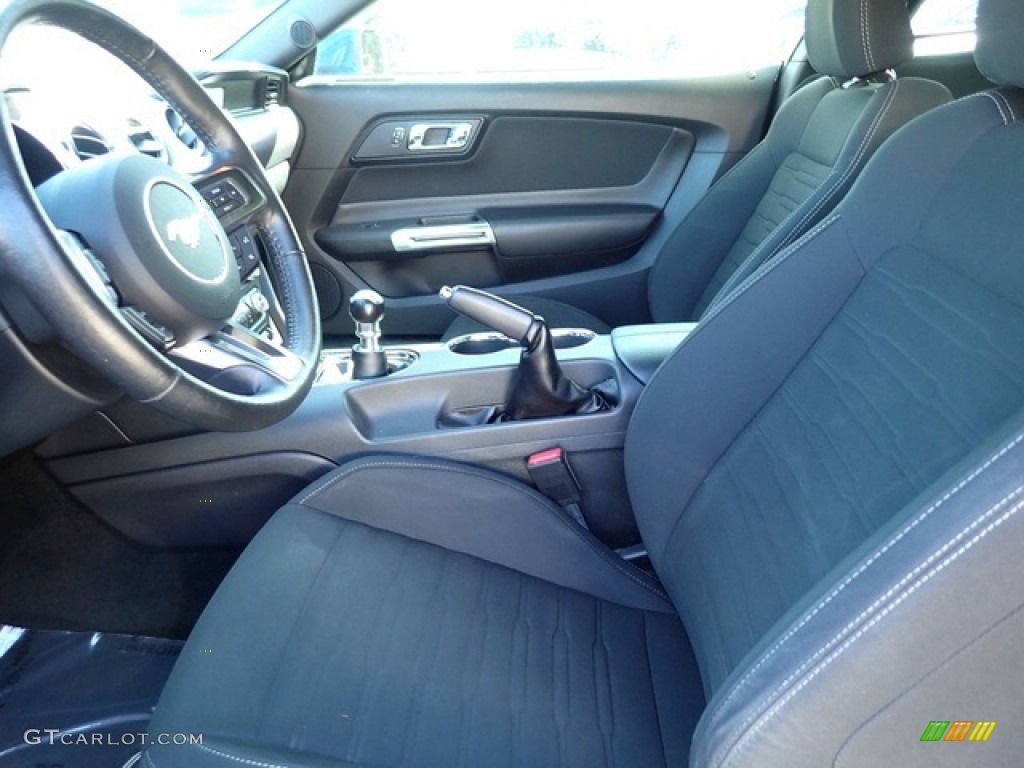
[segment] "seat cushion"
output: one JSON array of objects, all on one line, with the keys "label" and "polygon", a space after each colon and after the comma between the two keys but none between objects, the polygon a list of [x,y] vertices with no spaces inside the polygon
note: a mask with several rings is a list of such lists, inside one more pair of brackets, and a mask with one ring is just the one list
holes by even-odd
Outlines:
[{"label": "seat cushion", "polygon": [[[587,329],[599,334],[606,334],[610,332],[610,326],[596,317],[581,309],[553,300],[527,296],[512,296],[507,299],[543,317],[551,328]],[[492,331],[491,329],[459,315],[444,334],[443,340],[447,341],[467,334]]]},{"label": "seat cushion", "polygon": [[[341,517],[345,506],[338,504],[334,514],[294,503],[278,512],[240,559],[194,631],[159,704],[151,733],[204,733],[203,746],[151,748],[146,760],[157,766],[313,765],[417,766],[463,765],[519,766],[686,765],[690,737],[705,702],[692,653],[678,618],[672,612],[645,610],[558,585],[507,566]],[[444,503],[463,506],[483,503],[469,478],[464,487],[442,474]],[[414,471],[394,469],[389,481],[395,485]],[[359,473],[362,485],[388,477]],[[523,486],[522,507],[536,504]],[[516,516],[506,503],[501,514]]]}]

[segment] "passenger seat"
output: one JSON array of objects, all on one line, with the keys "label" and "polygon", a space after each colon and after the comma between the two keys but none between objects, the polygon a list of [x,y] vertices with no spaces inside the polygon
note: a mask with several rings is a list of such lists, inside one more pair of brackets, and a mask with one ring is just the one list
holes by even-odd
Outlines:
[{"label": "passenger seat", "polygon": [[[873,153],[893,132],[912,119],[953,99],[945,85],[920,78],[897,79],[892,69],[913,57],[913,37],[906,0],[810,0],[806,12],[805,40],[809,62],[822,76],[801,88],[783,103],[764,140],[727,173],[680,224],[661,252],[651,271],[648,295],[650,315],[658,323],[695,321],[763,264],[818,224],[845,195]],[[552,327],[581,327],[607,334],[609,326],[583,310],[548,299],[514,296],[508,298],[543,316]],[[474,322],[459,317],[444,335],[448,339],[481,329]]]}]

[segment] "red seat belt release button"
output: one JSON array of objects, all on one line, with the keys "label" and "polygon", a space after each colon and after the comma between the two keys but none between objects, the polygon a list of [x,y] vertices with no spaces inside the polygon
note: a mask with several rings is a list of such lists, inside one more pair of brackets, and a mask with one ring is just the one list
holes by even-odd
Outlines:
[{"label": "red seat belt release button", "polygon": [[533,482],[541,492],[563,507],[581,503],[580,487],[562,448],[555,448],[531,455],[527,460],[527,468]]}]

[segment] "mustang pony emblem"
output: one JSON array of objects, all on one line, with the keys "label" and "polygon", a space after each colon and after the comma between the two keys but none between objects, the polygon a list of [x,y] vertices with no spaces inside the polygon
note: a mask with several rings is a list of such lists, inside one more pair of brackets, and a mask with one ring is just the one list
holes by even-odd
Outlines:
[{"label": "mustang pony emblem", "polygon": [[167,225],[167,238],[170,243],[179,242],[183,245],[193,250],[197,249],[201,242],[201,230],[202,212],[189,217],[170,221]]}]

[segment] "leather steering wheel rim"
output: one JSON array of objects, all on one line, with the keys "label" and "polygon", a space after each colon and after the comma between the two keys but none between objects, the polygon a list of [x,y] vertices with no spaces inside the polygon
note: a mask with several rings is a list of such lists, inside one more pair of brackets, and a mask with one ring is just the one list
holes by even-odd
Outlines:
[{"label": "leather steering wheel rim", "polygon": [[304,251],[286,210],[255,155],[201,85],[157,43],[115,15],[82,0],[10,0],[0,6],[0,51],[14,28],[30,20],[62,28],[93,42],[129,66],[181,115],[207,147],[209,161],[202,174],[204,178],[229,168],[245,175],[265,201],[247,222],[258,231],[266,249],[264,264],[275,284],[285,322],[282,347],[296,364],[292,375],[252,393],[237,394],[215,386],[188,372],[136,332],[117,309],[102,297],[80,268],[81,254],[76,254],[44,210],[23,167],[5,102],[0,98],[0,124],[4,134],[0,146],[0,271],[31,303],[48,322],[65,347],[131,397],[181,421],[212,430],[231,431],[258,429],[283,419],[296,409],[313,385],[320,359],[321,332],[315,293]]}]

